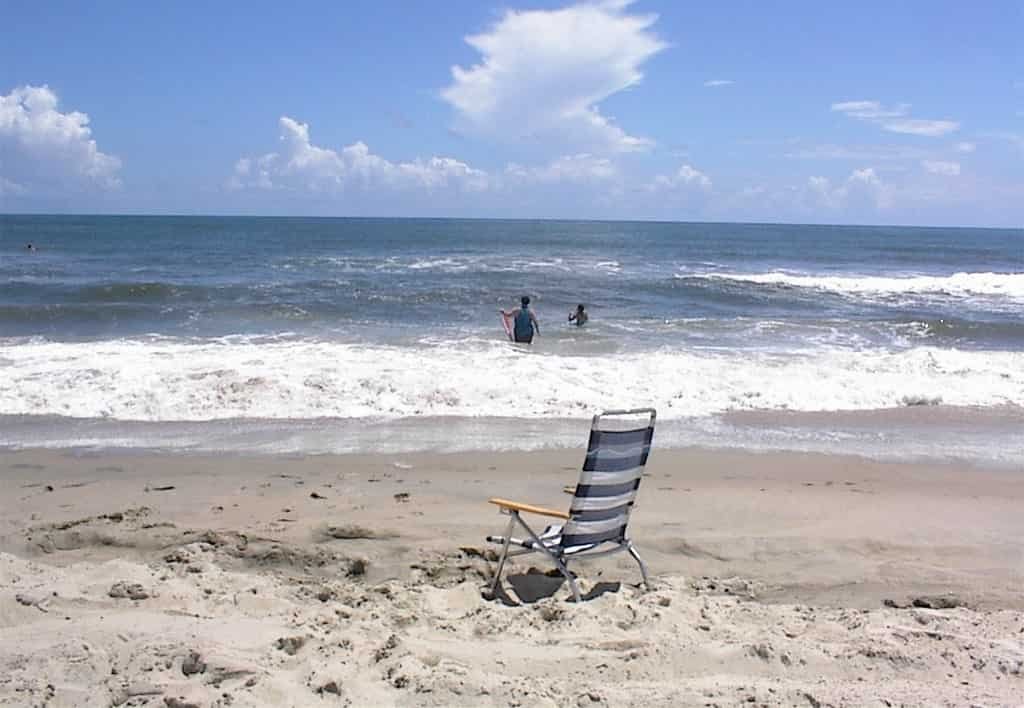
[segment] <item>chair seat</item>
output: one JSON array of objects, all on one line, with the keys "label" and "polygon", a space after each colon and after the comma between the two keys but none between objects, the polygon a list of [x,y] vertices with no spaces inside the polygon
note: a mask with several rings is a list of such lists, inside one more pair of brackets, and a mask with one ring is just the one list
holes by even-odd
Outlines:
[{"label": "chair seat", "polygon": [[[561,555],[571,555],[592,549],[599,545],[595,543],[578,545],[562,548],[561,543],[563,525],[559,524],[547,526],[545,530],[538,536],[539,540],[550,550],[560,552]],[[532,549],[538,545],[531,539],[518,539],[513,537],[509,540],[510,544],[516,545],[524,548]]]}]

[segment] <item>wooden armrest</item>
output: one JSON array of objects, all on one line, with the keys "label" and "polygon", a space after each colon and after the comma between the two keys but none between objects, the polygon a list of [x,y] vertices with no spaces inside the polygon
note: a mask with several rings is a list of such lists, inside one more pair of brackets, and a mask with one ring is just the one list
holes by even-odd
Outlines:
[{"label": "wooden armrest", "polygon": [[492,498],[488,501],[505,509],[509,509],[559,518],[567,520],[571,517],[565,512],[527,504],[520,503],[498,498]]}]

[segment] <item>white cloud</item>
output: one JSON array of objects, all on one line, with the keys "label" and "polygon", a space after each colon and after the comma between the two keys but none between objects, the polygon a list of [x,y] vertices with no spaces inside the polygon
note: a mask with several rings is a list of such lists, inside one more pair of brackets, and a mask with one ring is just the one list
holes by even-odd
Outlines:
[{"label": "white cloud", "polygon": [[959,123],[955,121],[943,120],[900,119],[883,123],[882,127],[886,130],[892,132],[932,137],[942,136],[955,131],[959,129]]},{"label": "white cloud", "polygon": [[627,0],[611,0],[603,2],[580,4],[557,10],[507,11],[501,19],[481,34],[466,37],[466,42],[481,54],[480,62],[468,68],[452,67],[453,82],[440,93],[458,112],[461,122],[470,129],[513,141],[526,138],[572,145],[593,152],[626,152],[646,149],[652,141],[629,134],[600,112],[599,102],[642,81],[641,64],[667,46],[650,31],[658,16],[626,14]]},{"label": "white cloud", "polygon": [[920,163],[924,170],[932,174],[948,176],[959,176],[961,169],[960,163],[955,161],[931,160],[924,160]]},{"label": "white cloud", "polygon": [[[990,203],[1005,203],[1006,199],[1012,199],[1013,189],[1007,190],[992,184],[979,183],[975,175],[969,174],[953,179],[932,176],[922,170],[893,170],[887,167],[884,172],[874,167],[866,167],[842,173],[839,177],[811,176],[801,183],[781,183],[776,180],[732,193],[723,190],[714,210],[726,207],[721,213],[727,219],[742,213],[746,219],[765,220],[793,220],[865,223],[884,223],[897,214],[900,220],[918,218],[928,210],[968,207],[971,212],[988,198]],[[1024,195],[1019,185],[1017,195]]]},{"label": "white cloud", "polygon": [[427,160],[395,163],[372,153],[366,144],[359,141],[337,151],[311,144],[308,125],[283,115],[279,121],[282,150],[253,158],[242,158],[236,164],[234,174],[227,183],[231,189],[252,188],[294,190],[309,192],[331,192],[373,187],[439,189],[448,187],[469,191],[480,191],[488,188],[488,174],[451,157],[433,157]]},{"label": "white cloud", "polygon": [[[7,195],[18,196],[26,194],[27,192],[26,188],[22,185],[0,176],[0,196]],[[0,167],[2,167],[2,163],[0,163]]]},{"label": "white cloud", "polygon": [[837,102],[830,105],[832,111],[842,113],[848,117],[873,123],[891,132],[932,137],[941,136],[959,130],[959,123],[951,120],[927,120],[906,117],[909,112],[910,104],[898,104],[892,107],[885,107],[880,102],[872,100]]},{"label": "white cloud", "polygon": [[716,79],[704,81],[704,87],[708,87],[712,88],[717,87],[722,87],[732,85],[736,82],[732,81],[734,80]]},{"label": "white cloud", "polygon": [[893,206],[893,192],[879,177],[873,168],[854,169],[842,184],[834,186],[828,178],[820,176],[809,177],[807,187],[814,205],[837,210],[859,205],[871,205],[881,209]]},{"label": "white cloud", "polygon": [[930,152],[916,148],[903,146],[885,145],[851,145],[821,144],[801,147],[784,154],[785,157],[795,159],[823,159],[848,160],[860,162],[869,161],[894,161],[912,159],[924,159]]},{"label": "white cloud", "polygon": [[75,111],[63,113],[58,110],[58,95],[47,86],[26,86],[13,89],[8,95],[0,95],[0,186],[0,190],[9,194],[48,193],[90,186],[108,189],[120,186],[118,174],[122,163],[118,158],[101,152],[91,134],[88,115]]},{"label": "white cloud", "polygon": [[899,104],[895,107],[885,108],[877,101],[849,101],[831,104],[832,112],[840,112],[850,117],[867,120],[901,117],[905,115],[910,108],[910,104]]},{"label": "white cloud", "polygon": [[813,195],[817,195],[822,203],[827,207],[834,208],[838,205],[839,199],[834,190],[829,179],[822,176],[812,176],[808,178],[808,187]]},{"label": "white cloud", "polygon": [[539,167],[526,167],[513,163],[506,166],[505,175],[513,180],[536,183],[559,183],[570,182],[581,183],[605,181],[616,177],[618,173],[614,164],[608,159],[585,153],[558,158],[547,165]]},{"label": "white cloud", "polygon": [[953,147],[954,151],[961,153],[972,153],[975,151],[976,147],[975,143],[971,142],[957,142]]},{"label": "white cloud", "polygon": [[688,164],[683,164],[673,175],[657,175],[648,187],[653,191],[659,191],[676,190],[690,187],[708,190],[712,187],[712,182],[707,175]]}]

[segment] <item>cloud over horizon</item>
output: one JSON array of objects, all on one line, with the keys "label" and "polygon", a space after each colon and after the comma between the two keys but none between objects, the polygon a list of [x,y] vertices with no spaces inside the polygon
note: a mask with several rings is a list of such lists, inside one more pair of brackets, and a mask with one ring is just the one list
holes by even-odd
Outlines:
[{"label": "cloud over horizon", "polygon": [[121,186],[119,172],[122,164],[119,158],[100,151],[89,127],[90,119],[87,114],[76,111],[64,113],[58,110],[59,98],[49,85],[38,86],[26,85],[15,88],[7,95],[0,95],[0,194],[23,195],[45,195],[68,190],[97,189],[115,189]]},{"label": "cloud over horizon", "polygon": [[649,185],[650,191],[674,191],[684,188],[696,188],[708,191],[712,186],[711,179],[701,171],[688,164],[683,164],[676,172],[670,175],[657,175]]},{"label": "cloud over horizon", "polygon": [[396,189],[417,187],[429,190],[451,187],[471,191],[487,189],[488,174],[454,158],[441,157],[394,163],[371,152],[365,143],[358,141],[337,151],[312,144],[308,125],[284,115],[279,120],[281,150],[256,157],[242,157],[235,165],[234,173],[228,180],[228,189],[256,188],[270,190],[292,190],[311,193],[342,192],[351,189],[386,187]]},{"label": "cloud over horizon", "polygon": [[872,167],[854,169],[843,182],[834,186],[828,178],[820,176],[810,176],[807,184],[812,200],[819,205],[832,210],[848,209],[851,205],[867,204],[879,209],[886,209],[894,205],[892,190],[881,179]]},{"label": "cloud over horizon", "polygon": [[239,158],[225,185],[229,192],[250,189],[326,195],[363,190],[415,190],[427,193],[447,189],[457,193],[472,193],[505,191],[518,187],[561,184],[596,185],[618,178],[618,168],[611,159],[586,153],[560,156],[542,165],[524,165],[510,161],[503,170],[488,171],[471,167],[467,163],[452,157],[434,157],[403,162],[393,162],[372,152],[364,142],[357,141],[338,150],[318,146],[312,142],[309,125],[288,116],[283,116],[278,120],[280,149],[260,155]]},{"label": "cloud over horizon", "polygon": [[[394,198],[433,209],[523,209],[523,216],[566,216],[563,210],[616,208],[629,204],[638,216],[665,218],[700,218],[723,214],[760,214],[765,209],[797,219],[826,215],[826,220],[856,214],[898,214],[900,209],[977,198],[979,186],[958,179],[955,193],[950,180],[961,176],[961,164],[956,158],[974,150],[974,143],[952,143],[929,150],[879,146],[843,149],[839,146],[811,146],[807,154],[796,152],[787,157],[815,157],[848,160],[869,157],[884,160],[885,180],[878,168],[867,166],[826,176],[820,173],[779,182],[744,187],[715,185],[708,173],[685,161],[672,172],[652,174],[631,170],[629,159],[583,152],[564,155],[536,164],[509,162],[483,169],[456,157],[437,156],[395,162],[374,152],[360,139],[337,150],[314,143],[309,125],[286,115],[278,118],[278,149],[239,158],[224,186],[229,192],[274,193],[294,204],[332,204],[343,212],[394,203]],[[0,191],[15,195],[19,186],[0,181]]]}]

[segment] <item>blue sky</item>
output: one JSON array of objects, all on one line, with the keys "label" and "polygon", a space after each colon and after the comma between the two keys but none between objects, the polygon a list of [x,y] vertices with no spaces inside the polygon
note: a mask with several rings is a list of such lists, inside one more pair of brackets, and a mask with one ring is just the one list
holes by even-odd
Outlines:
[{"label": "blue sky", "polygon": [[1020,2],[956,3],[729,3],[623,2],[499,4],[455,1],[442,3],[143,3],[34,3],[9,1],[0,6],[0,22],[8,29],[0,46],[0,211],[599,218],[1019,226],[1024,222],[1024,7]]}]

